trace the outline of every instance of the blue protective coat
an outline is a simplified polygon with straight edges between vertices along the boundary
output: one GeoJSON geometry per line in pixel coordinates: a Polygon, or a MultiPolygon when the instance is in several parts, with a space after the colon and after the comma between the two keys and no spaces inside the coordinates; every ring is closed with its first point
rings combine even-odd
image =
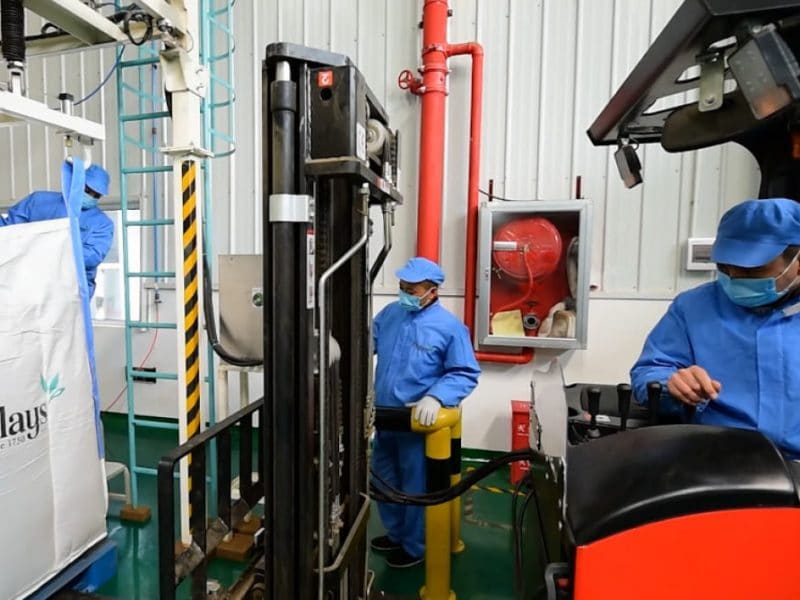
{"type": "Polygon", "coordinates": [[[630,372],[636,401],[642,404],[647,403],[646,384],[651,381],[659,381],[663,385],[662,411],[681,415],[681,404],[666,392],[667,379],[678,369],[697,364],[723,385],[718,399],[699,404],[693,422],[703,424],[735,427],[761,431],[791,458],[800,457],[800,360],[796,351],[800,345],[800,303],[796,296],[778,307],[755,310],[739,307],[729,300],[717,282],[711,282],[678,295],[666,313],[647,338],[642,354],[630,372]]]}
{"type": "MultiPolygon", "coordinates": [[[[97,208],[89,208],[81,211],[79,221],[85,268],[90,298],[94,296],[97,268],[104,259],[112,245],[114,228],[112,220],[97,208]]],[[[37,191],[27,196],[9,209],[7,218],[0,216],[0,226],[62,218],[67,216],[66,204],[61,193],[50,191],[37,191]]]]}
{"type": "MultiPolygon", "coordinates": [[[[403,407],[428,395],[435,397],[446,407],[455,407],[476,387],[480,372],[466,327],[436,301],[418,312],[407,312],[396,302],[383,309],[373,321],[373,336],[378,359],[375,382],[375,405],[385,407],[403,407]]],[[[373,470],[390,485],[411,494],[424,493],[426,489],[424,438],[420,434],[382,431],[376,434],[373,452],[373,470]]],[[[390,539],[401,544],[408,554],[417,558],[424,554],[424,508],[418,507],[379,503],[379,512],[390,539]]]]}

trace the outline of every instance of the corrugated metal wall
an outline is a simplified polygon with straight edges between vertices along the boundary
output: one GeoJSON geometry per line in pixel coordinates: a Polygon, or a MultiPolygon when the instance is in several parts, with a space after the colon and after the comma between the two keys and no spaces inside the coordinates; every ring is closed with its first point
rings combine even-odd
{"type": "MultiPolygon", "coordinates": [[[[601,295],[668,296],[704,278],[681,270],[684,241],[691,236],[711,236],[722,209],[755,194],[758,179],[754,161],[740,148],[732,145],[690,154],[668,155],[658,146],[641,151],[646,183],[633,191],[623,189],[608,150],[591,146],[584,131],[678,6],[678,0],[452,0],[451,41],[479,40],[486,52],[481,182],[484,189],[493,178],[496,194],[514,199],[555,199],[572,197],[576,175],[582,175],[584,196],[593,200],[595,208],[592,281],[601,295]]],[[[241,0],[235,4],[237,120],[234,193],[229,193],[227,168],[221,163],[215,175],[214,204],[215,246],[218,252],[252,253],[260,249],[261,206],[260,65],[267,43],[279,40],[307,44],[347,54],[357,63],[403,136],[401,189],[407,204],[398,212],[395,245],[387,264],[389,273],[414,250],[419,101],[395,85],[398,73],[419,63],[421,0],[241,0]]],[[[469,58],[451,59],[442,261],[449,276],[447,289],[454,294],[463,289],[464,240],[469,96],[469,58]]],[[[32,189],[57,186],[62,150],[58,136],[36,125],[0,130],[0,199],[21,197],[32,189]]],[[[29,94],[55,105],[58,92],[67,89],[80,98],[96,85],[113,62],[113,49],[30,60],[29,94]]],[[[112,80],[96,98],[79,107],[80,114],[107,122],[109,142],[100,146],[101,156],[112,173],[117,169],[115,92],[112,80]]],[[[379,291],[394,291],[395,283],[391,276],[379,291]]],[[[40,26],[31,18],[30,30],[40,26]]]]}
{"type": "MultiPolygon", "coordinates": [[[[706,276],[682,271],[684,242],[689,236],[713,236],[716,221],[726,207],[755,194],[758,176],[754,162],[744,150],[733,145],[685,155],[669,155],[657,146],[642,151],[646,183],[634,191],[623,189],[608,150],[592,147],[584,131],[679,5],[680,0],[454,0],[450,31],[451,41],[477,40],[484,45],[486,55],[481,179],[483,188],[494,178],[496,194],[515,199],[559,199],[573,196],[575,176],[582,175],[584,195],[595,202],[592,282],[606,295],[662,296],[690,286],[706,276]]],[[[316,46],[352,56],[402,132],[403,141],[401,190],[408,202],[398,215],[397,239],[388,265],[389,273],[414,250],[419,100],[397,88],[396,77],[403,68],[415,68],[419,61],[421,0],[270,0],[236,5],[238,46],[237,66],[240,162],[246,162],[248,173],[261,163],[249,135],[259,110],[258,64],[267,43],[278,39],[316,46]]],[[[469,100],[469,58],[455,58],[451,63],[442,260],[449,277],[447,288],[456,293],[463,288],[464,239],[469,100]]],[[[235,249],[246,252],[259,234],[251,230],[259,197],[258,183],[247,177],[237,185],[238,212],[243,225],[235,249]]],[[[394,278],[386,278],[385,291],[394,291],[394,278]]]]}

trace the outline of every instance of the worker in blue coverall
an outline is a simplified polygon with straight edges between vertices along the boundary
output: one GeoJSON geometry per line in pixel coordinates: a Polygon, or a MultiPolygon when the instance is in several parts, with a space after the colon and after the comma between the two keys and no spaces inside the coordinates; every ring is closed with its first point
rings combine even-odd
{"type": "MultiPolygon", "coordinates": [[[[93,164],[85,170],[85,187],[81,203],[81,212],[79,218],[80,232],[90,299],[94,295],[97,270],[112,246],[114,228],[113,223],[98,206],[99,198],[108,194],[110,179],[108,174],[102,167],[93,164]]],[[[49,191],[35,191],[21,200],[9,209],[7,217],[0,216],[0,226],[62,218],[68,217],[66,202],[61,192],[49,191]]]]}
{"type": "Polygon", "coordinates": [[[646,340],[642,354],[630,372],[636,400],[645,404],[647,382],[656,381],[663,385],[662,411],[681,417],[683,404],[695,408],[692,422],[757,430],[766,435],[790,458],[800,458],[800,273],[800,204],[788,199],[749,200],[732,208],[721,218],[711,257],[718,267],[717,280],[679,294],[646,340]]]}
{"type": "MultiPolygon", "coordinates": [[[[377,360],[375,383],[375,405],[381,407],[413,407],[412,418],[426,427],[435,422],[441,407],[456,407],[476,386],[480,372],[466,327],[438,301],[438,288],[445,280],[444,272],[436,263],[424,258],[411,258],[397,273],[400,283],[399,299],[382,310],[374,320],[373,331],[377,360]]],[[[378,477],[393,487],[411,494],[426,493],[424,436],[413,432],[377,431],[374,442],[372,468],[378,477]]],[[[422,562],[424,555],[424,508],[379,502],[379,513],[387,534],[371,540],[372,550],[388,552],[387,565],[397,568],[409,567],[422,562]]]]}

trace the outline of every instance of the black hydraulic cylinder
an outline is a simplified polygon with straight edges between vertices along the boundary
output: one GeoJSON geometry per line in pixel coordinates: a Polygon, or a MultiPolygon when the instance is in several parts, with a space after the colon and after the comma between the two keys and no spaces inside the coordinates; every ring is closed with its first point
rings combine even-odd
{"type": "Polygon", "coordinates": [[[629,384],[621,383],[617,385],[618,407],[620,422],[620,431],[625,431],[627,428],[627,422],[629,414],[632,391],[629,384]]]}
{"type": "Polygon", "coordinates": [[[588,406],[590,417],[590,428],[588,432],[589,437],[594,438],[600,437],[600,432],[597,426],[597,417],[600,407],[601,389],[594,387],[587,389],[588,406]]]}
{"type": "Polygon", "coordinates": [[[662,385],[658,382],[654,381],[647,384],[647,390],[649,413],[649,421],[650,425],[654,425],[658,424],[659,420],[660,405],[662,390],[662,385]]]}
{"type": "MultiPolygon", "coordinates": [[[[270,361],[271,369],[265,369],[265,389],[272,390],[269,399],[272,431],[264,432],[272,449],[270,462],[266,466],[266,492],[270,496],[271,512],[265,518],[272,523],[272,536],[266,536],[266,565],[272,580],[266,597],[276,599],[294,597],[298,590],[298,532],[295,511],[298,424],[297,419],[297,392],[300,386],[298,360],[298,327],[300,316],[297,294],[299,274],[303,266],[296,251],[299,239],[296,222],[269,222],[269,206],[265,210],[265,227],[271,232],[263,255],[268,256],[270,283],[265,278],[265,289],[271,289],[270,339],[265,340],[265,359],[270,361]]],[[[270,194],[295,193],[297,176],[296,155],[297,120],[296,85],[290,78],[289,63],[279,63],[276,68],[276,80],[270,84],[269,92],[271,120],[270,147],[270,194]]]]}

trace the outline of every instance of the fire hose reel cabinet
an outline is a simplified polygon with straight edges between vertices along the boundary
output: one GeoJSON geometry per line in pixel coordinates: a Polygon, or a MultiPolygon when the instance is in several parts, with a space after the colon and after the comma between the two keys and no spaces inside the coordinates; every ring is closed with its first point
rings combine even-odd
{"type": "Polygon", "coordinates": [[[514,347],[544,347],[569,349],[586,347],[590,234],[591,230],[589,202],[582,200],[565,200],[549,202],[488,202],[481,205],[479,223],[479,255],[476,342],[477,346],[514,347]]]}

